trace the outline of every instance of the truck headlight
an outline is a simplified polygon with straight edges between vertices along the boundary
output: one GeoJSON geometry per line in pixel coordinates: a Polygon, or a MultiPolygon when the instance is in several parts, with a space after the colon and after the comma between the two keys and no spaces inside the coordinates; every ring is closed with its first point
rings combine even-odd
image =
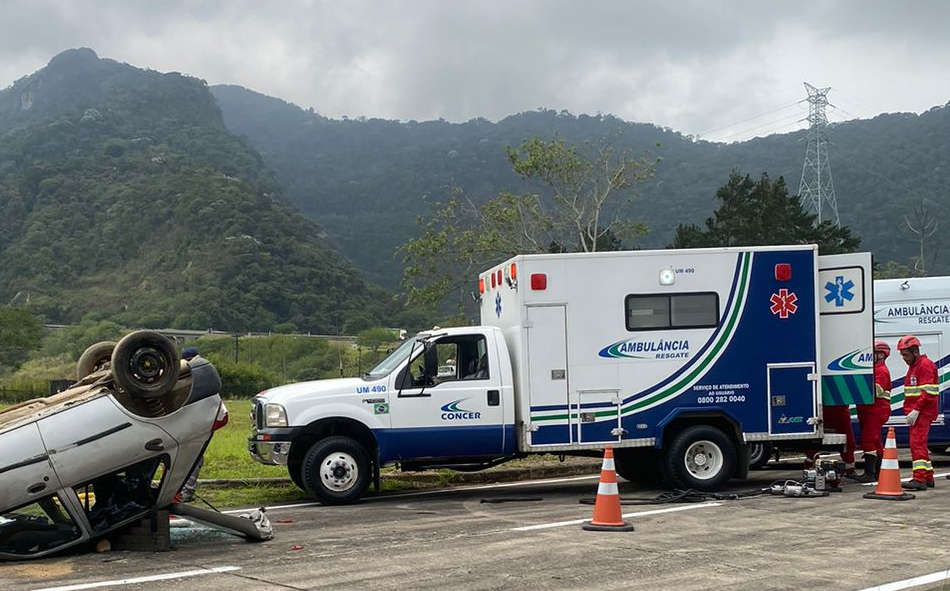
{"type": "Polygon", "coordinates": [[[273,403],[269,403],[265,405],[265,427],[285,427],[288,425],[286,415],[286,411],[282,405],[273,403]]]}

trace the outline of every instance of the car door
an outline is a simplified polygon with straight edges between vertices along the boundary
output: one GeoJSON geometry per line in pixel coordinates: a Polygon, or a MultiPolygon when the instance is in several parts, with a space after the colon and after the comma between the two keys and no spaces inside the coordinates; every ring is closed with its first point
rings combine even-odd
{"type": "Polygon", "coordinates": [[[173,463],[177,450],[176,442],[168,433],[148,420],[132,415],[120,407],[111,396],[104,395],[43,418],[37,423],[55,472],[63,486],[68,487],[84,482],[93,476],[104,474],[145,459],[166,454],[173,463]]]}
{"type": "Polygon", "coordinates": [[[503,409],[500,395],[502,382],[495,350],[488,348],[488,340],[484,334],[455,335],[430,341],[396,377],[390,398],[391,437],[397,455],[403,459],[466,457],[502,454],[504,446],[503,409]],[[443,368],[440,376],[439,365],[443,368]]]}
{"type": "Polygon", "coordinates": [[[0,435],[0,491],[0,508],[19,506],[58,490],[60,487],[36,423],[29,423],[0,435]]]}

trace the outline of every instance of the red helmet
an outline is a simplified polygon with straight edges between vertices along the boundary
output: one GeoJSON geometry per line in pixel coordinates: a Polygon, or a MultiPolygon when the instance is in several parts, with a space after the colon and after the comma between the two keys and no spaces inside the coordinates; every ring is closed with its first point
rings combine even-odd
{"type": "Polygon", "coordinates": [[[898,350],[902,350],[907,349],[911,347],[920,347],[921,343],[917,337],[913,335],[906,335],[900,339],[897,346],[898,350]]]}
{"type": "Polygon", "coordinates": [[[890,348],[888,344],[884,341],[875,341],[874,346],[874,351],[883,353],[885,356],[885,358],[889,356],[890,352],[890,348]]]}

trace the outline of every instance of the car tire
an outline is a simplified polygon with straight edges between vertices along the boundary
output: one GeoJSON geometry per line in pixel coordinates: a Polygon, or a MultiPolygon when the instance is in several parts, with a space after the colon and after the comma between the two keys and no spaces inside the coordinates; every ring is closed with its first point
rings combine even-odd
{"type": "Polygon", "coordinates": [[[939,454],[943,454],[947,452],[948,446],[944,445],[933,445],[928,447],[929,453],[939,454]]]}
{"type": "Polygon", "coordinates": [[[180,359],[173,343],[167,338],[159,333],[148,331],[140,331],[129,334],[119,341],[111,356],[111,368],[115,384],[123,391],[134,398],[147,399],[158,398],[170,392],[174,387],[180,372],[180,359]]]}
{"type": "Polygon", "coordinates": [[[309,492],[303,477],[303,469],[302,463],[298,461],[299,462],[292,462],[288,463],[288,473],[290,478],[294,485],[305,492],[309,492]]]}
{"type": "Polygon", "coordinates": [[[749,470],[760,470],[764,468],[771,459],[773,448],[772,443],[765,441],[760,442],[754,442],[749,444],[749,470]]]}
{"type": "Polygon", "coordinates": [[[113,341],[103,341],[92,345],[85,350],[80,357],[77,363],[77,382],[89,375],[105,368],[105,364],[111,362],[111,356],[117,344],[113,341]]]}
{"type": "Polygon", "coordinates": [[[734,475],[737,459],[737,452],[731,439],[720,429],[707,425],[693,425],[676,434],[673,438],[669,447],[664,450],[664,469],[672,484],[679,489],[691,489],[701,491],[713,491],[725,484],[734,475]]]}
{"type": "Polygon", "coordinates": [[[355,440],[348,437],[332,436],[316,442],[305,455],[302,466],[302,477],[307,491],[325,505],[338,505],[355,503],[359,499],[368,487],[372,476],[370,466],[369,455],[363,446],[355,440]]]}
{"type": "Polygon", "coordinates": [[[628,481],[639,484],[653,486],[663,483],[663,476],[658,453],[652,448],[622,448],[614,450],[615,467],[617,474],[628,481]]]}

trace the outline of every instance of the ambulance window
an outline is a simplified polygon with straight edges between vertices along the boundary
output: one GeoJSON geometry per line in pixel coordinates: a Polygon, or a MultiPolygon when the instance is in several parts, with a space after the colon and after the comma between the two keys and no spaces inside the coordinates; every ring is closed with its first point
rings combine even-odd
{"type": "Polygon", "coordinates": [[[628,295],[626,299],[626,324],[628,330],[635,331],[665,329],[712,328],[717,326],[719,317],[718,294],[711,292],[700,293],[633,295],[628,295]]]}
{"type": "Polygon", "coordinates": [[[626,302],[627,314],[627,330],[646,330],[662,328],[668,328],[670,324],[670,301],[667,295],[645,296],[629,295],[626,302]]]}
{"type": "Polygon", "coordinates": [[[671,296],[671,324],[673,328],[707,328],[717,326],[718,316],[718,293],[696,293],[694,294],[676,294],[671,296]]]}

